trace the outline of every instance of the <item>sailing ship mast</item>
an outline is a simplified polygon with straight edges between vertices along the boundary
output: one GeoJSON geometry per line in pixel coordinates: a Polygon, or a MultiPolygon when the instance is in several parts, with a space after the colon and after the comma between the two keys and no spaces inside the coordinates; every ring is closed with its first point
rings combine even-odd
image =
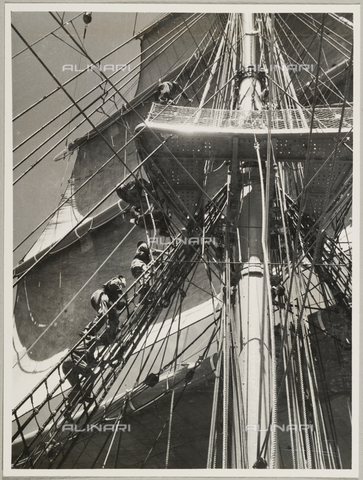
{"type": "MultiPolygon", "coordinates": [[[[232,155],[230,159],[227,182],[227,220],[225,236],[223,330],[223,425],[223,467],[246,468],[267,466],[266,459],[262,457],[262,432],[268,432],[271,421],[271,408],[275,399],[271,393],[275,388],[273,336],[272,311],[268,309],[272,299],[266,294],[267,290],[263,248],[263,223],[267,221],[263,216],[261,181],[261,160],[259,165],[255,158],[246,158],[239,146],[238,136],[232,136],[232,155]],[[237,377],[230,387],[231,363],[235,363],[237,377]],[[249,193],[242,199],[240,192],[247,189],[249,193]]],[[[219,58],[225,42],[231,42],[233,54],[233,68],[237,76],[237,65],[244,65],[243,75],[235,79],[230,98],[226,103],[241,111],[249,112],[262,109],[261,93],[262,86],[256,70],[257,60],[257,32],[254,13],[230,16],[213,63],[212,77],[219,65],[219,58]],[[241,27],[240,34],[242,38],[240,45],[235,41],[240,21],[241,27]],[[234,98],[237,91],[239,98],[234,98]]],[[[275,467],[276,443],[276,436],[272,430],[270,443],[274,446],[271,456],[269,449],[264,448],[268,453],[271,468],[275,467]]],[[[209,90],[210,83],[208,81],[200,104],[202,108],[209,90]]],[[[255,155],[259,155],[257,141],[255,155]]]]}
{"type": "MultiPolygon", "coordinates": [[[[126,290],[127,305],[121,313],[128,320],[122,326],[118,339],[101,352],[95,380],[97,404],[86,406],[81,391],[72,407],[76,423],[111,421],[120,422],[171,394],[168,420],[161,426],[158,438],[167,431],[166,466],[170,460],[172,428],[179,382],[185,382],[182,392],[202,387],[203,379],[213,378],[214,392],[211,402],[207,468],[279,468],[277,421],[277,403],[284,384],[289,420],[308,426],[313,416],[317,431],[290,431],[293,468],[324,468],[327,463],[322,453],[322,444],[327,447],[330,469],[339,466],[335,444],[328,445],[329,426],[321,405],[308,316],[304,306],[309,303],[309,313],[322,305],[332,307],[334,298],[343,312],[349,313],[349,264],[335,244],[339,266],[328,264],[329,254],[323,247],[329,242],[304,211],[305,205],[298,202],[301,194],[306,196],[305,184],[314,185],[315,174],[305,168],[309,156],[318,162],[334,156],[334,163],[350,163],[350,154],[341,144],[351,127],[350,109],[316,108],[314,94],[312,110],[299,104],[275,34],[274,15],[229,14],[223,23],[219,17],[190,57],[172,70],[175,79],[188,79],[185,84],[196,96],[192,106],[152,104],[146,120],[136,126],[133,139],[137,149],[138,165],[128,176],[137,180],[142,166],[153,188],[147,200],[160,206],[167,204],[173,214],[172,234],[179,235],[179,243],[170,245],[144,275],[151,276],[151,288],[142,301],[138,301],[141,278],[126,290]],[[194,364],[178,371],[177,363],[194,343],[184,338],[185,349],[180,351],[179,341],[182,305],[195,273],[201,280],[200,267],[207,272],[210,299],[207,306],[212,331],[199,349],[200,357],[194,364]],[[124,375],[140,352],[151,360],[149,374],[144,376],[146,361],[137,376],[138,383],[132,391],[101,403],[113,387],[124,382],[124,375]],[[164,348],[165,361],[156,374],[153,369],[159,354],[151,354],[153,338],[164,340],[176,337],[174,348],[164,348]],[[272,299],[272,275],[285,285],[284,302],[272,299]],[[188,239],[216,237],[220,243],[188,243],[188,239]],[[165,333],[163,314],[165,308],[170,316],[169,331],[165,333]],[[278,384],[276,366],[278,356],[284,369],[278,384]],[[345,276],[334,292],[333,284],[343,270],[345,276]],[[318,242],[320,258],[311,252],[318,242]],[[301,265],[301,258],[310,259],[311,265],[301,265]],[[177,334],[170,334],[172,325],[178,324],[177,334]],[[333,143],[337,132],[344,138],[333,143]],[[172,304],[180,314],[170,314],[172,304]],[[331,288],[331,296],[325,292],[325,284],[331,288]],[[274,76],[275,63],[281,67],[274,76]],[[199,66],[207,59],[207,68],[199,66]],[[219,167],[207,170],[214,163],[219,167]]],[[[16,468],[62,468],[75,460],[79,431],[61,432],[65,420],[63,407],[68,398],[60,361],[15,409],[14,459],[16,468]],[[38,426],[34,432],[28,431],[32,424],[38,426]]],[[[86,138],[97,146],[98,137],[110,135],[114,156],[125,148],[120,139],[121,122],[140,122],[140,113],[150,109],[142,104],[153,89],[149,88],[86,138]]],[[[134,233],[123,219],[129,214],[117,206],[107,218],[100,213],[99,223],[116,217],[115,253],[128,236],[134,233]]],[[[335,216],[349,206],[349,183],[342,183],[338,202],[325,203],[321,209],[325,213],[329,207],[335,216]]],[[[189,25],[182,19],[179,28],[187,35],[205,19],[191,16],[189,25]]],[[[86,158],[85,140],[81,139],[72,145],[86,158]]],[[[344,181],[344,169],[330,176],[330,181],[344,181]]],[[[103,464],[107,464],[112,447],[119,451],[121,439],[116,448],[113,438],[103,464]]],[[[101,437],[95,465],[108,440],[101,437]]],[[[82,244],[82,253],[95,248],[91,240],[82,244]]],[[[120,460],[115,452],[114,466],[120,460]]],[[[148,461],[152,446],[142,466],[148,461]]],[[[74,346],[66,357],[72,357],[74,346]]]]}
{"type": "MultiPolygon", "coordinates": [[[[262,165],[259,155],[259,146],[256,141],[255,147],[259,162],[255,159],[244,158],[243,153],[237,151],[238,141],[235,148],[232,166],[235,179],[239,170],[242,177],[241,188],[250,190],[239,207],[241,213],[237,227],[241,245],[237,258],[240,263],[240,279],[236,285],[238,298],[235,324],[237,354],[239,361],[240,382],[242,389],[245,424],[247,469],[259,462],[268,460],[271,468],[276,467],[276,434],[271,430],[269,445],[274,446],[273,450],[265,449],[268,454],[267,458],[262,459],[261,452],[263,442],[261,432],[268,432],[270,425],[276,422],[275,399],[276,380],[275,375],[273,315],[271,307],[271,299],[268,294],[268,264],[266,242],[266,204],[261,201],[267,194],[262,191],[265,187],[261,181],[262,165]]],[[[249,72],[242,80],[239,87],[241,100],[239,106],[242,111],[260,110],[262,106],[261,97],[262,86],[255,69],[258,64],[256,51],[257,34],[254,15],[243,13],[241,22],[243,27],[241,51],[243,64],[249,72]]],[[[235,181],[233,195],[238,196],[237,182],[235,181]]],[[[241,464],[237,468],[243,468],[241,464]]]]}

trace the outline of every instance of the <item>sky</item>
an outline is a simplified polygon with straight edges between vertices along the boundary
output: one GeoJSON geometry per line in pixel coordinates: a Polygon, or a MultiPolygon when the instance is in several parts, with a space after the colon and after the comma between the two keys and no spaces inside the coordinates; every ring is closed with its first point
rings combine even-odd
{"type": "MultiPolygon", "coordinates": [[[[13,117],[17,116],[46,96],[40,104],[16,119],[13,126],[13,146],[16,150],[13,156],[13,165],[21,163],[14,171],[14,181],[38,161],[40,162],[15,183],[13,191],[14,231],[14,246],[18,245],[40,222],[56,208],[60,201],[70,176],[76,155],[56,163],[53,158],[62,151],[68,143],[88,132],[92,128],[88,122],[80,124],[83,117],[79,116],[40,149],[39,146],[78,113],[75,105],[47,127],[42,127],[54,118],[72,102],[62,90],[48,97],[49,93],[57,87],[57,83],[29,50],[21,52],[25,46],[18,34],[12,31],[12,83],[13,117]],[[18,148],[19,145],[37,130],[40,130],[34,137],[18,148]],[[49,151],[59,141],[59,146],[49,151]],[[77,126],[77,131],[70,131],[77,126]]],[[[151,23],[160,14],[152,13],[134,13],[94,12],[92,16],[92,22],[87,26],[84,47],[90,58],[95,61],[129,39],[151,23]]],[[[35,52],[59,81],[63,83],[91,63],[75,47],[65,32],[59,29],[53,34],[48,36],[33,46],[35,52]]],[[[59,26],[49,12],[12,12],[12,23],[26,41],[31,44],[37,41],[59,26]]],[[[112,73],[113,65],[126,65],[125,72],[120,71],[114,79],[123,78],[138,62],[130,62],[140,51],[140,40],[134,40],[103,61],[100,66],[111,65],[108,75],[112,73]]],[[[89,70],[77,80],[72,82],[65,87],[71,97],[78,99],[102,80],[96,72],[89,70]]],[[[85,24],[81,12],[52,12],[57,17],[65,22],[75,19],[65,27],[78,42],[83,39],[85,24]]],[[[20,260],[39,236],[44,226],[15,252],[14,265],[20,260]]],[[[129,100],[133,96],[136,86],[136,79],[121,91],[129,100]]],[[[102,91],[99,87],[92,96],[77,103],[83,108],[102,91]]],[[[92,120],[99,122],[106,117],[100,113],[92,120]]]]}

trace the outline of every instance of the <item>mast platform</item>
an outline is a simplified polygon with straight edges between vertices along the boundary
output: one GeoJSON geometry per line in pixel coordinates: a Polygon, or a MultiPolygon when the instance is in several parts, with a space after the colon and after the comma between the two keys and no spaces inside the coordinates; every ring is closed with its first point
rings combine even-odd
{"type": "MultiPolygon", "coordinates": [[[[222,110],[158,104],[154,103],[144,124],[139,124],[136,128],[138,150],[143,160],[150,155],[150,162],[146,162],[145,167],[158,184],[167,189],[170,198],[177,195],[183,205],[187,205],[188,213],[197,211],[201,201],[201,190],[206,173],[230,161],[236,148],[241,161],[256,161],[255,143],[258,142],[261,157],[264,161],[267,156],[268,134],[268,110],[251,111],[222,110]]],[[[332,189],[332,195],[339,191],[340,187],[352,170],[352,143],[353,107],[346,107],[342,118],[342,108],[320,108],[315,109],[309,150],[310,127],[312,115],[311,109],[271,110],[271,136],[275,161],[280,162],[303,162],[309,159],[309,172],[304,172],[309,188],[309,197],[315,214],[319,215],[326,182],[333,162],[335,162],[332,189]]]]}
{"type": "MultiPolygon", "coordinates": [[[[140,132],[142,139],[154,149],[160,140],[165,140],[170,135],[167,141],[168,149],[172,151],[174,155],[181,155],[207,158],[231,158],[232,152],[232,138],[237,136],[242,147],[243,157],[255,156],[254,151],[255,135],[261,144],[260,151],[263,156],[266,143],[263,138],[268,132],[268,110],[243,111],[237,110],[221,110],[205,108],[185,107],[170,105],[166,106],[154,103],[144,124],[136,126],[136,133],[140,132]],[[156,139],[155,133],[161,138],[156,139]]],[[[271,134],[276,144],[276,161],[302,161],[306,158],[312,113],[311,109],[303,109],[271,110],[271,134]]],[[[311,158],[315,160],[325,160],[335,145],[341,119],[342,108],[315,108],[312,132],[314,143],[311,158]],[[315,144],[319,141],[319,147],[315,144]]],[[[340,137],[347,145],[352,142],[353,107],[345,108],[340,131],[340,137]]],[[[351,161],[351,153],[348,148],[341,146],[338,150],[339,161],[351,161]]],[[[153,157],[160,155],[158,151],[153,157]]]]}

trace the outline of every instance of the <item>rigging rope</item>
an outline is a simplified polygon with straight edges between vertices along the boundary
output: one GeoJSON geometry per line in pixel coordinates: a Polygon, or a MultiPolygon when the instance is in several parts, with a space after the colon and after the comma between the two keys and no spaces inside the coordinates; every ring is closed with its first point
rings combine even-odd
{"type": "Polygon", "coordinates": [[[175,388],[173,388],[172,391],[171,399],[170,404],[170,411],[168,421],[169,426],[168,431],[167,446],[166,453],[165,468],[168,468],[169,464],[169,460],[171,443],[171,432],[173,416],[174,406],[175,388]]]}
{"type": "MultiPolygon", "coordinates": [[[[209,201],[213,201],[210,197],[199,184],[194,178],[191,174],[177,158],[170,150],[166,145],[166,149],[168,152],[186,174],[201,192],[203,194],[204,194],[209,201]]],[[[112,85],[115,90],[125,102],[134,112],[138,117],[143,124],[145,124],[144,120],[141,116],[134,108],[125,98],[120,91],[116,89],[105,75],[101,72],[102,76],[105,78],[106,82],[108,82],[112,85]]],[[[148,125],[147,127],[148,129],[155,138],[160,141],[158,136],[148,125]]],[[[100,133],[101,136],[105,142],[109,147],[113,152],[114,150],[104,136],[100,133]]],[[[89,123],[95,128],[91,121],[88,119],[89,123]]],[[[87,55],[87,56],[91,62],[93,60],[87,55]]],[[[51,75],[54,79],[54,77],[50,71],[48,71],[51,75]]],[[[77,45],[77,42],[72,38],[72,39],[77,45]]],[[[66,31],[64,27],[62,28],[66,31]]],[[[42,63],[40,59],[38,60],[42,63]]]]}
{"type": "MultiPolygon", "coordinates": [[[[325,37],[325,41],[329,44],[337,51],[342,55],[347,57],[348,58],[350,51],[348,48],[343,45],[342,40],[352,46],[352,43],[349,42],[342,38],[341,37],[339,41],[332,40],[334,39],[330,36],[330,33],[336,35],[338,34],[334,31],[325,26],[325,30],[327,30],[327,35],[329,35],[329,37],[325,37]],[[347,53],[342,52],[339,47],[341,47],[347,51],[347,53]]],[[[303,23],[311,29],[314,33],[318,33],[319,32],[319,28],[315,28],[314,22],[308,21],[310,20],[303,20],[304,14],[307,18],[310,15],[302,13],[299,18],[300,18],[301,22],[303,23]]]]}
{"type": "Polygon", "coordinates": [[[55,243],[40,257],[33,263],[25,273],[18,278],[16,282],[14,282],[13,286],[16,286],[24,276],[30,272],[41,260],[58,246],[63,240],[80,226],[97,208],[119,188],[126,180],[132,176],[136,178],[134,172],[139,170],[142,164],[147,161],[152,154],[160,148],[161,148],[166,140],[159,145],[159,146],[134,169],[132,172],[127,165],[126,167],[131,173],[118,184],[107,194],[93,207],[91,209],[82,219],[78,224],[69,231],[59,240],[55,243]]]}
{"type": "MultiPolygon", "coordinates": [[[[73,130],[63,137],[49,150],[19,177],[14,182],[14,184],[22,178],[43,159],[69,136],[69,133],[72,133],[76,130],[96,112],[98,111],[98,108],[94,109],[87,117],[83,112],[103,97],[104,93],[102,95],[94,99],[67,123],[57,130],[41,144],[34,149],[24,158],[14,166],[14,170],[21,165],[45,144],[54,137],[68,125],[81,115],[84,115],[84,119],[72,129],[73,130]]],[[[70,105],[54,118],[49,121],[39,129],[31,135],[23,142],[14,149],[14,151],[32,138],[44,128],[50,124],[68,110],[72,108],[101,85],[97,85],[88,92],[75,101],[67,95],[72,100],[72,104],[70,105]]],[[[119,83],[131,73],[135,70],[137,76],[140,74],[139,70],[136,66],[132,71],[128,72],[124,77],[120,79],[113,85],[110,81],[111,78],[118,73],[117,71],[108,77],[103,76],[107,79],[111,86],[106,92],[107,95],[111,89],[115,89],[117,92],[116,85],[119,83]]],[[[160,53],[168,48],[170,39],[169,39],[156,50],[162,49],[160,53]]],[[[174,42],[185,33],[182,31],[177,33],[172,40],[174,42]]],[[[153,52],[143,60],[143,64],[150,58],[153,60],[155,52],[153,52]]],[[[119,88],[125,87],[132,79],[130,79],[119,88]]],[[[146,65],[142,65],[140,72],[144,69],[146,65]]],[[[74,79],[78,79],[79,74],[72,78],[74,79]]],[[[198,18],[193,22],[195,23],[200,20],[198,18]]],[[[69,82],[66,82],[62,85],[64,86],[69,82]]],[[[148,51],[149,46],[145,51],[148,51]]],[[[134,60],[133,58],[130,63],[134,60]]]]}
{"type": "MultiPolygon", "coordinates": [[[[280,17],[282,21],[289,30],[290,34],[285,33],[286,40],[289,40],[290,35],[294,36],[304,50],[304,54],[303,57],[299,56],[302,61],[307,54],[310,56],[312,61],[317,65],[317,59],[310,54],[310,48],[305,48],[302,42],[298,38],[293,30],[289,27],[284,19],[280,17]]],[[[320,79],[320,84],[325,88],[332,93],[336,94],[339,98],[343,98],[340,91],[329,76],[327,71],[322,68],[321,69],[324,75],[332,83],[328,84],[324,80],[320,79]]],[[[306,91],[310,86],[310,84],[306,84],[305,87],[300,85],[300,89],[305,96],[307,100],[306,91]]],[[[313,80],[315,75],[308,69],[306,71],[313,80]]],[[[292,57],[285,52],[285,55],[292,61],[296,61],[295,57],[292,57]]],[[[325,99],[325,97],[319,87],[321,97],[325,99]]],[[[297,72],[294,72],[294,76],[297,80],[298,78],[297,72]]],[[[314,43],[315,39],[313,38],[311,42],[311,46],[314,43]]],[[[326,101],[328,106],[330,106],[328,102],[326,101]]],[[[297,49],[296,52],[298,54],[297,49]]]]}
{"type": "MultiPolygon", "coordinates": [[[[269,335],[271,354],[271,365],[270,363],[272,382],[272,391],[271,422],[272,426],[277,424],[277,408],[276,377],[276,366],[275,362],[276,356],[274,326],[274,321],[271,289],[268,284],[267,289],[267,314],[269,318],[269,335]]],[[[262,232],[261,236],[262,244],[264,269],[265,273],[264,278],[269,277],[269,259],[267,241],[267,220],[266,207],[268,200],[265,196],[264,191],[265,191],[264,187],[262,165],[259,149],[259,145],[255,134],[255,148],[258,161],[261,188],[262,206],[262,232]]],[[[276,456],[276,429],[272,428],[272,434],[269,430],[268,434],[271,435],[271,449],[270,453],[271,457],[271,468],[275,468],[276,456]]],[[[262,310],[262,316],[266,313],[262,310]]],[[[259,459],[260,455],[259,453],[257,460],[259,459]]]]}
{"type": "MultiPolygon", "coordinates": [[[[310,53],[311,48],[316,40],[314,36],[308,46],[309,47],[305,47],[298,37],[297,37],[295,33],[282,17],[279,23],[280,23],[280,28],[284,31],[281,25],[281,21],[284,22],[285,26],[290,30],[290,35],[284,32],[285,38],[289,41],[300,61],[303,62],[306,55],[308,54],[316,64],[317,62],[313,56],[310,53]],[[293,36],[298,42],[303,49],[303,56],[300,55],[292,41],[290,40],[289,36],[293,36]]],[[[293,77],[291,75],[288,83],[286,87],[286,90],[292,85],[293,79],[297,80],[300,86],[300,89],[303,90],[303,94],[308,102],[308,98],[306,92],[301,84],[298,73],[301,73],[294,69],[293,73],[293,77]]],[[[287,53],[286,48],[284,48],[284,54],[286,58],[293,62],[296,62],[296,58],[292,57],[287,53]]],[[[315,77],[309,68],[303,70],[306,72],[313,78],[315,77]]],[[[321,84],[325,85],[321,79],[320,81],[321,84]]],[[[319,92],[322,93],[319,88],[319,92]]]]}
{"type": "MultiPolygon", "coordinates": [[[[298,319],[299,321],[295,323],[297,325],[296,330],[294,341],[295,344],[299,342],[298,329],[302,329],[303,324],[302,319],[303,311],[305,307],[305,303],[307,300],[307,294],[309,291],[308,287],[311,282],[312,268],[309,277],[307,281],[307,286],[305,290],[306,292],[305,297],[302,302],[301,313],[299,313],[298,319]]],[[[304,390],[304,377],[303,379],[302,374],[301,357],[300,360],[300,367],[299,372],[301,381],[300,386],[302,393],[304,390]]],[[[293,263],[293,267],[295,275],[297,274],[297,266],[300,265],[295,262],[296,258],[294,258],[293,263]]],[[[306,417],[306,410],[304,402],[305,400],[304,397],[302,401],[303,405],[303,412],[306,417]]],[[[304,185],[303,190],[303,199],[306,192],[306,185],[304,185]]],[[[260,167],[260,175],[261,182],[263,181],[262,172],[260,167]]],[[[302,233],[302,226],[300,222],[300,230],[299,235],[302,233]]],[[[295,240],[297,246],[298,239],[298,235],[296,235],[295,240]]],[[[270,308],[270,321],[272,316],[272,308],[270,308]]],[[[288,312],[286,310],[286,321],[288,316],[288,312]]],[[[309,448],[310,443],[310,439],[307,444],[309,448]]],[[[290,290],[289,297],[289,302],[290,300],[291,288],[290,290]]],[[[267,262],[267,256],[263,255],[267,262]]],[[[308,462],[311,463],[311,459],[308,458],[308,462]]],[[[292,284],[292,274],[291,276],[291,286],[292,284]]],[[[287,372],[287,366],[284,371],[287,372]]],[[[272,337],[273,335],[273,328],[272,330],[272,337]]],[[[214,442],[215,437],[214,435],[213,440],[214,442]]],[[[280,201],[280,207],[282,204],[280,201]]],[[[309,457],[309,451],[307,456],[309,457]]],[[[285,379],[287,380],[286,374],[285,379]]],[[[264,191],[262,187],[262,192],[264,191]]],[[[263,206],[265,203],[263,201],[263,206]]],[[[300,216],[298,220],[300,221],[300,216]]],[[[210,445],[213,443],[211,441],[210,445]]],[[[265,222],[262,223],[265,225],[265,222]]],[[[169,426],[171,429],[170,423],[169,426]]],[[[298,348],[299,350],[299,343],[298,348]]],[[[211,462],[211,455],[210,460],[211,462]]],[[[344,110],[344,104],[343,107],[344,110]]],[[[299,333],[300,336],[300,330],[299,333]]],[[[297,351],[300,352],[300,350],[297,351]]],[[[341,119],[342,121],[342,116],[341,119]]],[[[266,201],[267,203],[267,198],[266,201]]],[[[301,208],[301,203],[300,206],[301,208]]],[[[266,210],[265,213],[266,215],[266,210]]],[[[287,320],[286,323],[287,325],[287,320]]],[[[260,162],[259,165],[260,166],[260,162]]]]}
{"type": "MultiPolygon", "coordinates": [[[[218,353],[218,359],[215,374],[215,382],[214,387],[212,408],[210,426],[210,430],[208,448],[208,454],[206,468],[210,469],[212,468],[213,456],[215,447],[217,431],[216,428],[217,422],[218,400],[220,386],[221,380],[222,354],[222,342],[223,341],[219,340],[220,346],[218,353]]],[[[223,335],[222,331],[223,327],[220,331],[220,335],[223,335]]]]}
{"type": "MultiPolygon", "coordinates": [[[[103,56],[99,58],[96,62],[93,62],[92,65],[96,65],[101,63],[104,59],[110,56],[125,46],[132,41],[138,38],[143,32],[127,40],[103,56]]],[[[28,107],[22,112],[14,117],[14,121],[16,120],[53,94],[62,89],[62,87],[58,86],[52,91],[44,96],[36,103],[28,107]]],[[[64,87],[84,73],[81,71],[61,85],[64,87]]],[[[99,85],[95,85],[86,95],[86,96],[91,93],[99,87],[99,85]]],[[[140,57],[141,53],[130,60],[130,64],[136,60],[140,57]]],[[[148,50],[152,49],[153,45],[151,45],[145,49],[143,53],[147,52],[148,50]]],[[[165,34],[162,38],[157,41],[162,40],[170,34],[165,34]]],[[[109,79],[110,78],[117,74],[117,71],[110,75],[109,79]]],[[[178,27],[174,27],[170,33],[178,29],[178,27]]],[[[150,56],[144,59],[145,61],[153,55],[151,52],[150,56]]],[[[132,72],[128,72],[124,78],[125,78],[132,72]]],[[[26,49],[28,49],[34,44],[27,46],[26,49]]],[[[124,79],[122,77],[117,83],[118,83],[124,79]]],[[[73,104],[66,108],[72,108],[73,104]]],[[[62,28],[61,24],[58,28],[62,28]]],[[[166,41],[164,45],[168,44],[166,41]]],[[[137,67],[134,68],[135,72],[137,67]]],[[[123,88],[124,84],[120,87],[123,88]]]]}
{"type": "MultiPolygon", "coordinates": [[[[57,27],[57,28],[46,34],[37,40],[30,44],[30,46],[34,46],[35,45],[54,33],[56,31],[60,29],[62,27],[57,27]]],[[[14,59],[19,55],[24,52],[27,51],[27,47],[26,47],[22,50],[21,50],[13,55],[12,58],[13,59],[14,59]]],[[[69,21],[70,22],[74,21],[76,19],[82,15],[82,13],[80,13],[71,18],[69,21]]]]}
{"type": "MultiPolygon", "coordinates": [[[[114,373],[113,373],[109,375],[107,374],[105,378],[102,381],[103,385],[107,385],[106,384],[105,382],[109,382],[111,380],[108,380],[108,379],[116,377],[115,376],[117,372],[115,370],[114,373]]],[[[179,267],[179,269],[177,269],[181,272],[179,273],[185,281],[185,277],[184,275],[187,270],[188,271],[190,271],[190,266],[187,265],[189,264],[185,264],[187,269],[186,271],[184,267],[184,274],[182,272],[179,267]]],[[[202,357],[199,358],[204,358],[204,357],[208,351],[211,344],[212,338],[211,338],[206,348],[202,357]]],[[[66,457],[67,457],[68,453],[72,447],[72,445],[70,445],[68,449],[64,454],[63,458],[60,462],[64,462],[66,457]]],[[[180,245],[176,247],[175,246],[175,251],[180,251],[180,245]]],[[[154,284],[154,289],[157,288],[160,290],[159,286],[155,283],[154,284]]],[[[165,264],[165,268],[170,270],[168,264],[164,262],[165,264]]],[[[125,293],[126,296],[127,294],[127,292],[134,287],[132,285],[125,293]]],[[[134,314],[136,315],[135,319],[138,318],[139,314],[137,313],[134,314]]],[[[182,352],[175,357],[181,356],[184,353],[182,352]]],[[[190,250],[190,252],[194,255],[194,250],[190,250]]],[[[163,274],[161,272],[161,277],[159,278],[164,278],[163,274]]],[[[176,358],[175,358],[171,361],[174,362],[176,361],[176,358]]],[[[73,444],[75,440],[74,438],[71,443],[73,444]]],[[[213,204],[210,204],[211,207],[214,208],[213,204]]],[[[101,390],[97,391],[100,392],[104,387],[102,386],[101,390]]],[[[213,223],[211,223],[211,227],[213,227],[213,223]]],[[[167,281],[166,277],[163,281],[167,281]]],[[[194,340],[193,339],[192,344],[196,341],[194,340]]],[[[31,394],[31,399],[32,401],[33,397],[31,394]]],[[[141,319],[138,319],[138,321],[141,321],[141,319]]],[[[57,410],[58,413],[59,409],[59,407],[57,410]]],[[[162,287],[162,290],[165,290],[165,288],[163,289],[162,287]]],[[[144,326],[144,332],[145,330],[146,326],[145,328],[144,326]]],[[[134,347],[132,348],[135,348],[135,344],[134,347]]],[[[161,268],[159,267],[158,267],[159,269],[161,268]]],[[[101,319],[98,320],[101,321],[101,319]]],[[[139,337],[140,339],[142,338],[140,337],[139,337]]],[[[90,416],[92,414],[91,412],[90,416]]],[[[55,436],[51,437],[54,438],[54,437],[55,436]]],[[[34,454],[37,455],[37,453],[34,454]]],[[[193,269],[193,264],[192,267],[193,269]]],[[[208,326],[207,329],[209,328],[208,326]]],[[[57,371],[57,366],[56,369],[57,371]]]]}
{"type": "Polygon", "coordinates": [[[101,269],[108,261],[124,242],[127,238],[133,231],[137,226],[133,226],[120,242],[116,246],[100,265],[86,281],[82,287],[61,310],[53,320],[48,324],[43,332],[39,336],[25,351],[22,355],[13,366],[13,369],[22,360],[29,351],[31,351],[36,344],[47,332],[55,323],[59,318],[62,314],[71,304],[78,296],[101,269]]]}

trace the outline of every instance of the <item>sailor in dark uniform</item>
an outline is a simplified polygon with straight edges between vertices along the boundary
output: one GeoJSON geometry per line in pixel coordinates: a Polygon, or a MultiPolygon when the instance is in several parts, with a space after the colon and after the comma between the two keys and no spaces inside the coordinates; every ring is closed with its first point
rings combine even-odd
{"type": "Polygon", "coordinates": [[[72,387],[65,403],[64,415],[69,421],[73,421],[71,416],[74,406],[80,402],[91,403],[96,399],[93,393],[93,388],[99,372],[106,365],[112,365],[114,361],[118,364],[123,354],[122,346],[116,344],[114,348],[108,351],[112,354],[102,360],[99,355],[104,351],[105,345],[109,344],[108,337],[109,337],[107,329],[104,329],[102,324],[95,319],[79,334],[83,338],[68,355],[62,364],[62,371],[72,387]]]}
{"type": "MultiPolygon", "coordinates": [[[[131,272],[134,278],[137,279],[146,271],[148,265],[152,259],[152,254],[149,247],[145,241],[139,241],[137,245],[137,249],[133,259],[131,263],[131,272]]],[[[141,283],[142,287],[140,291],[140,302],[150,288],[149,281],[149,274],[148,277],[144,276],[141,283]]],[[[153,254],[158,255],[163,252],[160,250],[153,250],[153,254]]]]}
{"type": "Polygon", "coordinates": [[[137,249],[131,264],[131,272],[134,278],[137,279],[147,269],[147,265],[151,262],[152,258],[150,250],[146,242],[140,240],[137,245],[137,249]]]}
{"type": "Polygon", "coordinates": [[[178,94],[182,94],[182,95],[187,101],[191,102],[191,101],[177,82],[173,81],[166,81],[164,82],[160,82],[157,91],[156,96],[156,100],[160,103],[165,105],[169,103],[172,103],[174,99],[178,94]]]}
{"type": "Polygon", "coordinates": [[[118,187],[116,190],[117,195],[123,200],[133,206],[140,208],[147,209],[147,204],[145,196],[145,192],[152,192],[151,184],[146,180],[142,178],[130,182],[125,185],[118,187]]]}
{"type": "Polygon", "coordinates": [[[169,236],[169,232],[168,229],[170,225],[170,214],[164,214],[160,209],[155,209],[150,213],[146,213],[142,214],[140,208],[133,206],[130,210],[132,217],[130,221],[136,225],[141,228],[146,228],[147,230],[151,230],[155,228],[159,230],[159,236],[169,236]]]}
{"type": "Polygon", "coordinates": [[[99,316],[104,316],[104,323],[108,323],[106,330],[109,343],[111,343],[115,338],[118,332],[120,311],[126,306],[126,300],[117,300],[123,295],[123,290],[126,286],[126,281],[122,274],[113,278],[104,284],[102,289],[99,289],[94,292],[91,298],[91,304],[99,316]]]}
{"type": "Polygon", "coordinates": [[[272,275],[270,278],[271,288],[271,292],[272,296],[273,304],[280,307],[281,308],[285,307],[284,306],[285,287],[282,285],[282,281],[279,275],[272,275]]]}
{"type": "MultiPolygon", "coordinates": [[[[98,365],[95,356],[96,347],[98,346],[97,337],[90,335],[86,335],[84,339],[80,342],[64,361],[62,365],[62,369],[64,374],[71,385],[72,389],[67,399],[66,408],[66,414],[69,413],[77,396],[82,395],[84,401],[88,403],[93,401],[92,391],[94,380],[94,368],[98,365]]],[[[86,332],[82,332],[82,337],[86,332]]]]}

